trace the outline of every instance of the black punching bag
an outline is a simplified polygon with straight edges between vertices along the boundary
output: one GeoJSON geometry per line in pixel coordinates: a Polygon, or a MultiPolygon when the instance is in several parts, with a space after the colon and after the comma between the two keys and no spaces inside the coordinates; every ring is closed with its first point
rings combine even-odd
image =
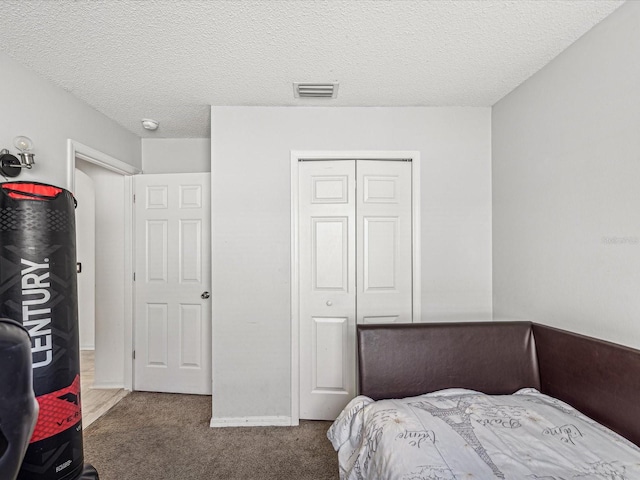
{"type": "Polygon", "coordinates": [[[75,234],[75,202],[71,192],[49,185],[30,182],[10,182],[0,184],[0,316],[20,321],[30,334],[31,342],[34,390],[40,409],[37,423],[18,476],[18,480],[75,480],[83,475],[83,449],[80,392],[79,343],[77,307],[76,239],[75,234]]]}

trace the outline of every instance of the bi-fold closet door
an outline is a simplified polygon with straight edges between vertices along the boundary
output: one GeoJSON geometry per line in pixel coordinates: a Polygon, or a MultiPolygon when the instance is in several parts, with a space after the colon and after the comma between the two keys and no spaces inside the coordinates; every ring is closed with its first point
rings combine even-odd
{"type": "Polygon", "coordinates": [[[319,160],[301,162],[299,166],[299,215],[300,395],[300,418],[333,420],[350,399],[355,396],[356,372],[356,324],[379,323],[412,323],[412,221],[411,162],[375,160],[319,160]]]}

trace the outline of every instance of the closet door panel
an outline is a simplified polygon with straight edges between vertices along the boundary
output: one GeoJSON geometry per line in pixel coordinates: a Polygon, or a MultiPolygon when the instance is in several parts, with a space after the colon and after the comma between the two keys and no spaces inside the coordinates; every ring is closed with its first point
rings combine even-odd
{"type": "Polygon", "coordinates": [[[357,323],[412,323],[412,223],[411,162],[359,160],[356,165],[358,194],[356,206],[357,216],[356,248],[357,252],[357,285],[357,323]]]}
{"type": "Polygon", "coordinates": [[[333,420],[355,394],[356,347],[355,334],[356,317],[355,202],[355,160],[341,161],[318,161],[302,162],[299,167],[299,263],[300,279],[299,283],[300,353],[300,419],[333,420]]]}

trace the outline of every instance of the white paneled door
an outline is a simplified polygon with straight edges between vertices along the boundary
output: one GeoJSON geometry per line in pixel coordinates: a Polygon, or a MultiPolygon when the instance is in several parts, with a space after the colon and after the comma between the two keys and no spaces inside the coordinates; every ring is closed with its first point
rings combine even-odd
{"type": "Polygon", "coordinates": [[[412,194],[411,163],[404,161],[384,161],[358,160],[357,165],[357,178],[358,198],[356,206],[357,216],[356,252],[357,258],[357,324],[385,323],[412,323],[412,194]]]}
{"type": "Polygon", "coordinates": [[[355,160],[332,160],[328,161],[303,161],[299,166],[299,223],[300,413],[302,419],[333,420],[356,393],[356,323],[412,323],[412,250],[411,163],[402,161],[355,160]]]}
{"type": "Polygon", "coordinates": [[[335,419],[340,410],[355,394],[355,333],[356,311],[355,200],[355,161],[317,161],[301,163],[299,171],[299,202],[300,308],[300,419],[335,419]]]}
{"type": "Polygon", "coordinates": [[[134,385],[136,390],[177,393],[211,394],[211,302],[209,290],[211,283],[210,258],[210,174],[206,173],[140,175],[135,177],[135,258],[135,336],[134,385]]]}

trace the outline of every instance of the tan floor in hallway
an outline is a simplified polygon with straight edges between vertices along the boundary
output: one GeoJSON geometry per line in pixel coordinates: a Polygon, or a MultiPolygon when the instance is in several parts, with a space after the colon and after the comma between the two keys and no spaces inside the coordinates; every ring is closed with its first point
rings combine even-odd
{"type": "Polygon", "coordinates": [[[94,382],[94,368],[95,362],[94,351],[87,351],[83,350],[80,357],[81,369],[81,393],[83,424],[83,430],[114,406],[129,393],[123,389],[99,389],[93,388],[94,382]]]}

